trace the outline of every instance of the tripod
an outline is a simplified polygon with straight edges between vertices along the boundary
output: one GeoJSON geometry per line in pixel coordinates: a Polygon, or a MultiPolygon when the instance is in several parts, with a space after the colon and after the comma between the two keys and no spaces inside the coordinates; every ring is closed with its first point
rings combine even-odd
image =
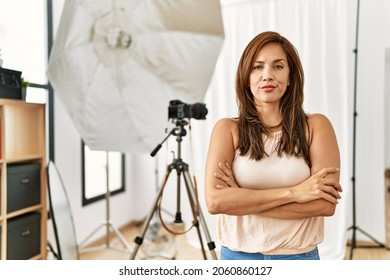
{"type": "Polygon", "coordinates": [[[174,127],[163,141],[152,151],[151,156],[154,156],[162,146],[162,144],[167,140],[170,135],[175,135],[177,143],[177,158],[167,167],[167,171],[161,187],[160,187],[154,200],[150,211],[147,216],[140,233],[135,239],[135,245],[132,253],[130,259],[134,260],[139,248],[142,244],[152,218],[157,209],[162,197],[163,191],[170,175],[173,170],[176,170],[177,174],[177,205],[174,223],[179,224],[183,224],[180,207],[181,176],[183,176],[192,212],[194,220],[193,226],[196,228],[201,247],[203,258],[207,259],[202,237],[199,226],[199,222],[203,229],[207,242],[208,247],[214,260],[217,259],[215,251],[215,245],[213,241],[211,241],[210,235],[202,212],[197,202],[197,197],[194,186],[191,181],[191,177],[188,170],[189,165],[181,160],[181,147],[182,137],[186,135],[186,131],[183,127],[188,123],[183,120],[177,120],[175,129],[174,127]]]}
{"type": "Polygon", "coordinates": [[[352,239],[350,244],[351,248],[350,253],[350,258],[352,261],[353,255],[353,250],[358,247],[365,248],[384,248],[390,250],[386,245],[380,242],[363,230],[356,225],[356,180],[355,176],[356,172],[355,173],[356,159],[356,119],[358,114],[356,109],[357,99],[357,68],[358,38],[359,22],[359,18],[360,0],[357,0],[357,13],[355,47],[354,52],[355,56],[354,83],[354,104],[353,139],[353,158],[352,165],[353,163],[352,172],[352,205],[353,209],[352,213],[353,223],[351,227],[347,229],[352,231],[352,239]],[[356,234],[357,230],[363,234],[378,245],[357,246],[356,241],[356,234]]]}
{"type": "Polygon", "coordinates": [[[110,200],[109,177],[109,156],[107,151],[106,154],[106,191],[105,195],[106,205],[106,220],[104,220],[100,226],[99,226],[93,231],[79,244],[81,248],[86,242],[88,240],[98,232],[101,228],[105,228],[106,232],[105,240],[105,244],[100,246],[90,247],[86,247],[82,248],[83,252],[102,249],[111,249],[127,253],[131,251],[130,247],[125,239],[120,232],[115,226],[110,219],[110,200]],[[111,245],[110,238],[110,230],[112,230],[120,240],[126,248],[127,250],[116,248],[111,245]]]}

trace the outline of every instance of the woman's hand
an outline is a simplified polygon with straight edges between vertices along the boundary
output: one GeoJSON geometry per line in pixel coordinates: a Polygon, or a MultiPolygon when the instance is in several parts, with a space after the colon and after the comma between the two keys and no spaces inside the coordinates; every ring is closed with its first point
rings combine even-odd
{"type": "Polygon", "coordinates": [[[216,185],[217,190],[218,189],[221,189],[229,187],[234,188],[239,188],[238,184],[237,184],[233,174],[232,168],[228,162],[224,163],[226,164],[220,163],[218,165],[220,169],[221,169],[222,173],[219,172],[215,172],[214,175],[217,178],[225,182],[227,184],[225,185],[216,185]]]}
{"type": "Polygon", "coordinates": [[[293,193],[296,198],[296,202],[302,203],[318,199],[324,199],[332,203],[337,204],[339,199],[341,198],[340,193],[342,190],[341,186],[334,176],[326,178],[328,174],[332,174],[341,171],[337,168],[330,167],[332,168],[324,168],[319,171],[303,182],[297,186],[292,188],[293,193]]]}

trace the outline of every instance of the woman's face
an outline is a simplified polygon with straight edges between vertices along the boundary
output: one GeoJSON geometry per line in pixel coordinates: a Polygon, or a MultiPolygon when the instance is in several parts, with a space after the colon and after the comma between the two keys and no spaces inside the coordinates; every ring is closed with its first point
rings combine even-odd
{"type": "Polygon", "coordinates": [[[284,50],[278,43],[269,43],[261,48],[252,66],[252,71],[250,75],[250,88],[254,98],[255,104],[261,106],[271,103],[279,105],[281,97],[283,96],[289,83],[289,69],[286,55],[284,50]]]}

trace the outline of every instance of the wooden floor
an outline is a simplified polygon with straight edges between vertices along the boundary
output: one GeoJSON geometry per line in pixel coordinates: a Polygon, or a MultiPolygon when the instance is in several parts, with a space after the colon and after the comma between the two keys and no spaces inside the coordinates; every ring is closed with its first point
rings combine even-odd
{"type": "MultiPolygon", "coordinates": [[[[390,260],[390,250],[386,249],[375,243],[371,242],[363,241],[365,242],[361,241],[356,243],[356,248],[353,249],[352,254],[352,259],[355,260],[390,260]]],[[[346,246],[346,250],[345,257],[344,259],[349,260],[351,259],[351,248],[350,246],[346,246]]]]}
{"type": "MultiPolygon", "coordinates": [[[[188,243],[185,235],[173,235],[167,232],[162,227],[157,233],[153,233],[153,229],[149,228],[142,245],[138,247],[137,253],[133,257],[135,243],[134,238],[140,234],[141,222],[135,222],[119,230],[120,234],[125,240],[126,244],[119,239],[117,234],[113,233],[109,238],[105,238],[80,249],[80,259],[85,260],[108,260],[149,259],[165,259],[188,260],[200,260],[205,259],[201,249],[195,248],[188,243]]],[[[357,246],[353,249],[352,260],[390,260],[390,251],[375,244],[364,242],[357,242],[357,246]],[[366,246],[373,246],[367,249],[366,246]]],[[[346,248],[345,259],[349,261],[351,248],[346,243],[346,248]]],[[[206,247],[205,252],[207,260],[214,258],[206,247]]],[[[215,253],[219,258],[219,253],[216,249],[215,253]]]]}
{"type": "MultiPolygon", "coordinates": [[[[158,233],[151,228],[149,228],[142,244],[138,249],[134,257],[132,255],[136,244],[134,241],[136,236],[140,234],[142,223],[138,222],[135,222],[121,229],[120,228],[121,236],[125,239],[126,245],[121,241],[117,234],[112,233],[110,239],[104,238],[99,241],[80,249],[80,259],[85,260],[106,260],[113,259],[117,260],[140,259],[165,259],[188,260],[201,260],[205,258],[201,249],[189,245],[185,235],[174,235],[166,232],[163,228],[159,227],[158,233]],[[99,248],[101,245],[103,249],[99,248]]],[[[173,228],[169,225],[172,230],[179,232],[183,232],[184,228],[179,226],[173,228]]],[[[205,253],[207,259],[213,259],[213,257],[208,249],[206,248],[205,253]]],[[[219,255],[219,252],[215,251],[215,254],[219,255]]]]}

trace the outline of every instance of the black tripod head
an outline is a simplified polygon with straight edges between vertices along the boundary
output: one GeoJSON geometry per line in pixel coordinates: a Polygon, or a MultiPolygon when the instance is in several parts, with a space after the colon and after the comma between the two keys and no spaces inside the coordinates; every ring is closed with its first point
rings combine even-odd
{"type": "Polygon", "coordinates": [[[172,133],[171,134],[178,137],[182,137],[186,136],[187,132],[184,127],[184,126],[188,124],[189,123],[185,120],[181,119],[180,120],[176,120],[175,123],[176,127],[172,129],[172,133]]]}
{"type": "Polygon", "coordinates": [[[152,151],[150,155],[153,157],[155,156],[162,146],[163,143],[172,135],[176,136],[176,140],[179,144],[182,140],[182,136],[183,137],[187,135],[187,132],[185,128],[184,128],[186,124],[187,126],[189,122],[183,119],[176,119],[173,121],[175,124],[175,126],[164,139],[161,143],[156,146],[156,148],[152,151]]]}

